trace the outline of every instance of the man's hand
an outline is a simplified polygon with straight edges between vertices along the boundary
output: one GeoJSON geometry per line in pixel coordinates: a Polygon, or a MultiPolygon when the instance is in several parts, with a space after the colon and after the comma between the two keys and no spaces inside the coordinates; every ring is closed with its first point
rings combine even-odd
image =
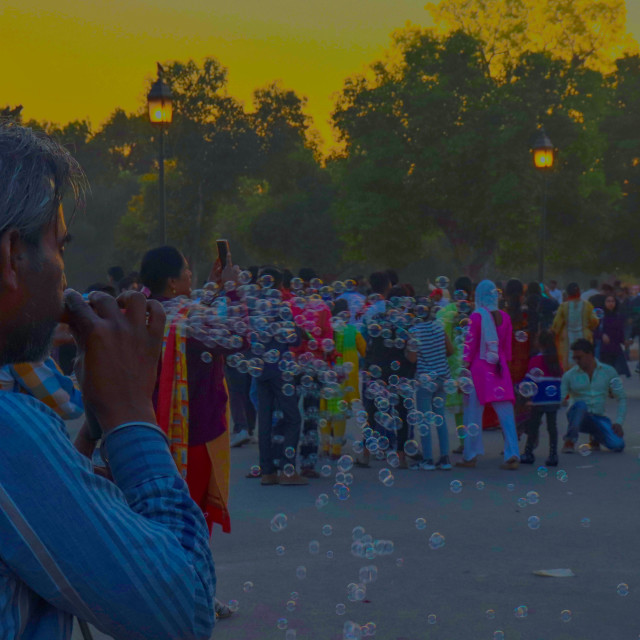
{"type": "Polygon", "coordinates": [[[56,347],[66,344],[73,344],[74,340],[68,325],[64,323],[59,323],[56,328],[54,333],[53,342],[53,346],[56,347]]]}
{"type": "Polygon", "coordinates": [[[124,292],[117,300],[102,292],[92,292],[88,305],[76,291],[68,290],[65,294],[65,310],[63,320],[69,324],[79,349],[81,366],[77,368],[84,401],[90,407],[105,433],[119,425],[128,422],[156,422],[152,401],[165,324],[165,314],[159,302],[146,299],[143,294],[133,291],[124,292]]]}
{"type": "Polygon", "coordinates": [[[624,434],[624,433],[623,429],[621,425],[617,423],[616,423],[612,425],[612,429],[613,431],[618,437],[623,438],[624,434]]]}

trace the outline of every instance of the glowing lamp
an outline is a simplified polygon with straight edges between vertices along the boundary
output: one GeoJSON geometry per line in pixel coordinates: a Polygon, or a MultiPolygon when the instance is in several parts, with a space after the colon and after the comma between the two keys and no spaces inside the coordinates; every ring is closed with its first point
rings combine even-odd
{"type": "Polygon", "coordinates": [[[169,125],[172,121],[172,94],[168,85],[163,81],[162,76],[163,71],[161,65],[158,65],[158,78],[153,84],[147,96],[149,119],[152,124],[163,125],[169,125]]]}
{"type": "Polygon", "coordinates": [[[532,147],[535,167],[540,170],[544,170],[552,168],[554,161],[554,148],[543,127],[541,128],[532,147]]]}

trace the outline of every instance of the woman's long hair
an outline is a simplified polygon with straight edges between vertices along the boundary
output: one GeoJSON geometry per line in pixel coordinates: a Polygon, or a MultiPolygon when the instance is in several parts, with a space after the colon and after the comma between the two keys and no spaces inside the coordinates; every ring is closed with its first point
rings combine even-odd
{"type": "Polygon", "coordinates": [[[558,377],[562,376],[563,371],[560,363],[556,346],[554,333],[549,330],[544,330],[540,332],[538,339],[539,346],[549,373],[554,377],[558,377]]]}
{"type": "Polygon", "coordinates": [[[521,301],[524,290],[522,282],[517,279],[510,279],[506,285],[504,295],[505,295],[506,307],[505,309],[514,325],[518,322],[522,320],[522,310],[521,301]]]}

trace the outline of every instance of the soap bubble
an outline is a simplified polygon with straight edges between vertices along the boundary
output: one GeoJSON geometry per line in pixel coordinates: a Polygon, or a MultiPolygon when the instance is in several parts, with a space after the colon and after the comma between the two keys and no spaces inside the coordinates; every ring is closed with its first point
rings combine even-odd
{"type": "Polygon", "coordinates": [[[250,581],[246,581],[243,586],[243,590],[245,593],[249,593],[254,587],[254,583],[250,581]]]}
{"type": "Polygon", "coordinates": [[[229,601],[227,605],[230,611],[236,613],[239,609],[239,604],[238,600],[233,599],[229,601]]]}
{"type": "Polygon", "coordinates": [[[580,523],[583,528],[589,528],[591,524],[591,523],[590,519],[585,517],[581,519],[580,523]]]}
{"type": "Polygon", "coordinates": [[[514,614],[516,618],[523,619],[527,617],[528,613],[528,607],[525,605],[520,605],[514,609],[514,614]]]}
{"type": "Polygon", "coordinates": [[[480,426],[474,423],[470,423],[472,424],[467,425],[467,435],[473,437],[477,436],[480,432],[480,426]]]}
{"type": "Polygon", "coordinates": [[[314,555],[319,553],[320,548],[320,544],[317,540],[313,540],[309,542],[309,552],[314,555]]]}
{"type": "Polygon", "coordinates": [[[584,443],[580,445],[579,444],[578,450],[579,454],[584,457],[589,456],[592,452],[591,448],[589,444],[584,443]]]}
{"type": "Polygon", "coordinates": [[[290,459],[295,457],[296,453],[295,448],[293,447],[287,447],[284,452],[286,457],[290,459]]]}
{"type": "Polygon", "coordinates": [[[418,530],[424,530],[426,527],[426,520],[423,518],[417,518],[415,521],[415,525],[418,530]]]}
{"type": "Polygon", "coordinates": [[[419,449],[417,442],[414,440],[407,440],[404,445],[404,451],[407,456],[412,457],[417,456],[419,449]]]}
{"type": "Polygon", "coordinates": [[[537,516],[530,516],[528,519],[528,527],[533,530],[535,530],[539,529],[540,525],[540,518],[537,516]]]}
{"type": "Polygon", "coordinates": [[[256,465],[252,465],[250,469],[250,475],[253,477],[259,477],[261,474],[261,470],[260,466],[256,465]]]}
{"type": "Polygon", "coordinates": [[[291,478],[295,473],[295,467],[291,464],[286,464],[283,468],[283,475],[289,478],[291,478]]]}
{"type": "Polygon", "coordinates": [[[378,568],[374,565],[370,565],[361,568],[359,572],[359,582],[366,585],[373,582],[377,580],[378,572],[378,568]]]}
{"type": "Polygon", "coordinates": [[[292,600],[288,600],[285,606],[288,612],[292,612],[295,611],[297,604],[296,606],[296,601],[292,600]]]}
{"type": "Polygon", "coordinates": [[[487,619],[495,619],[496,615],[496,614],[495,610],[491,609],[488,609],[485,613],[487,619]]]}
{"type": "Polygon", "coordinates": [[[284,555],[285,551],[285,547],[282,545],[280,545],[276,547],[276,555],[280,556],[284,555]]]}
{"type": "Polygon", "coordinates": [[[385,486],[389,487],[394,484],[394,477],[390,470],[386,468],[384,468],[379,471],[378,475],[379,479],[385,486]]]}
{"type": "Polygon", "coordinates": [[[485,482],[481,481],[477,481],[476,484],[476,488],[479,490],[484,490],[485,486],[485,482]]]}
{"type": "Polygon", "coordinates": [[[450,484],[450,488],[451,492],[457,494],[461,492],[463,487],[463,485],[461,481],[457,480],[453,480],[450,484]]]}
{"type": "Polygon", "coordinates": [[[394,451],[391,451],[387,453],[386,458],[387,463],[392,467],[395,468],[399,467],[400,461],[398,454],[394,451]]]}
{"type": "Polygon", "coordinates": [[[334,555],[334,552],[330,550],[329,549],[326,553],[326,557],[329,559],[333,559],[334,555]]]}
{"type": "Polygon", "coordinates": [[[296,568],[296,577],[301,580],[305,579],[307,575],[307,571],[306,567],[301,565],[296,568]]]}
{"type": "Polygon", "coordinates": [[[513,492],[515,489],[515,484],[511,483],[508,483],[507,486],[507,490],[511,492],[513,492]]]}
{"type": "Polygon", "coordinates": [[[322,533],[324,536],[328,536],[332,535],[333,531],[332,525],[328,524],[324,524],[322,528],[322,533]]]}
{"type": "Polygon", "coordinates": [[[533,368],[528,372],[529,378],[530,376],[532,380],[537,381],[544,377],[544,372],[539,368],[533,368]]]}
{"type": "Polygon", "coordinates": [[[333,487],[333,491],[335,495],[339,500],[343,501],[349,499],[350,495],[350,488],[343,483],[337,482],[333,487]]]}
{"type": "Polygon", "coordinates": [[[517,501],[517,505],[521,508],[525,508],[527,505],[528,504],[526,498],[520,497],[517,501]]]}
{"type": "Polygon", "coordinates": [[[277,622],[277,628],[281,630],[283,630],[287,629],[288,625],[288,620],[285,618],[279,618],[277,622]]]}
{"type": "Polygon", "coordinates": [[[321,468],[320,473],[323,477],[327,477],[331,475],[332,471],[332,469],[330,465],[323,465],[321,468]]]}
{"type": "Polygon", "coordinates": [[[493,640],[504,640],[505,636],[504,637],[504,632],[500,630],[498,630],[494,632],[493,636],[493,640]]]}
{"type": "Polygon", "coordinates": [[[438,532],[434,532],[429,539],[429,545],[432,550],[441,549],[445,544],[445,538],[442,534],[438,532]]]}
{"type": "Polygon", "coordinates": [[[535,491],[529,491],[526,495],[527,502],[532,505],[536,504],[538,503],[540,499],[540,495],[535,491]]]}
{"type": "Polygon", "coordinates": [[[524,381],[519,384],[518,389],[519,393],[525,398],[531,398],[535,396],[538,390],[538,388],[536,384],[532,382],[528,381],[524,381]]]}
{"type": "Polygon", "coordinates": [[[445,289],[448,287],[449,283],[450,282],[448,277],[446,276],[440,276],[435,279],[436,288],[445,289]]]}
{"type": "Polygon", "coordinates": [[[516,341],[522,343],[527,342],[528,338],[528,334],[524,331],[516,331],[515,334],[514,338],[515,336],[516,341]]]}
{"type": "Polygon", "coordinates": [[[270,523],[270,527],[273,532],[279,532],[285,529],[288,523],[288,517],[283,513],[278,513],[272,518],[270,523]]]}
{"type": "Polygon", "coordinates": [[[329,496],[325,493],[321,493],[318,497],[315,502],[316,509],[320,509],[327,505],[329,501],[329,496]]]}
{"type": "Polygon", "coordinates": [[[212,353],[205,351],[203,352],[202,352],[200,357],[202,362],[208,364],[212,363],[213,359],[212,353]]]}
{"type": "Polygon", "coordinates": [[[344,604],[340,603],[341,604],[337,604],[335,610],[337,615],[344,615],[346,611],[346,607],[344,604]]]}
{"type": "Polygon", "coordinates": [[[628,584],[624,583],[619,583],[616,590],[619,596],[627,596],[629,593],[629,589],[628,584]]]}
{"type": "Polygon", "coordinates": [[[428,624],[432,625],[437,623],[437,616],[434,614],[430,614],[427,616],[427,620],[428,624]]]}
{"type": "Polygon", "coordinates": [[[341,471],[347,473],[353,466],[354,462],[352,457],[348,455],[344,455],[339,458],[337,464],[337,468],[341,471]]]}
{"type": "Polygon", "coordinates": [[[565,622],[570,622],[572,618],[572,614],[570,610],[562,610],[560,616],[562,621],[565,622]]]}
{"type": "Polygon", "coordinates": [[[542,466],[541,466],[537,468],[537,473],[540,478],[546,478],[548,475],[548,471],[546,467],[542,466]]]}

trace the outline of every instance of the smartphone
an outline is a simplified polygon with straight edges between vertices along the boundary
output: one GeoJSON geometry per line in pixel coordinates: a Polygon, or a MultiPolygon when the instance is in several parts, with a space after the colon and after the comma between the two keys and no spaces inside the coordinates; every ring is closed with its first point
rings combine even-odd
{"type": "Polygon", "coordinates": [[[218,257],[223,268],[226,266],[227,260],[227,256],[229,252],[229,244],[228,240],[224,239],[217,239],[216,242],[218,254],[218,257]]]}

